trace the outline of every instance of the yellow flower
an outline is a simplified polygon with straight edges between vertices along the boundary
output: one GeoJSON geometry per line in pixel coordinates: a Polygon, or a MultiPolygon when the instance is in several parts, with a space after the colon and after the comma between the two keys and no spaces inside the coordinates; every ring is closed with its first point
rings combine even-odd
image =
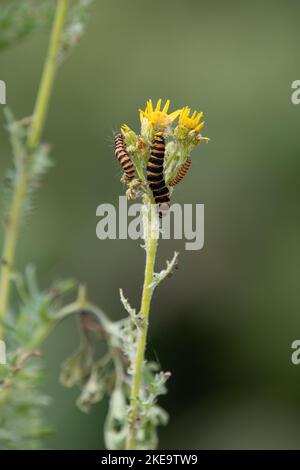
{"type": "Polygon", "coordinates": [[[160,98],[157,102],[155,109],[154,109],[151,98],[147,103],[145,111],[139,109],[141,124],[145,118],[150,124],[151,124],[155,127],[163,129],[169,125],[178,117],[182,110],[178,110],[168,114],[168,110],[170,105],[170,100],[167,100],[165,105],[161,111],[161,105],[162,101],[160,98]]]}
{"type": "Polygon", "coordinates": [[[199,113],[195,111],[190,118],[191,109],[188,107],[184,107],[181,111],[179,118],[179,125],[184,126],[189,129],[194,131],[197,134],[203,127],[205,123],[205,121],[200,122],[201,119],[203,115],[203,112],[199,113]]]}

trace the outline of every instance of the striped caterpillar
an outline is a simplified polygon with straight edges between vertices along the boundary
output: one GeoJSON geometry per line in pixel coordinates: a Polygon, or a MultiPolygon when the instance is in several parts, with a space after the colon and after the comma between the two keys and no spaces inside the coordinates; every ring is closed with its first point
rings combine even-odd
{"type": "Polygon", "coordinates": [[[115,136],[115,154],[120,164],[121,165],[128,180],[132,180],[134,177],[135,173],[135,169],[126,149],[125,140],[124,142],[124,137],[120,133],[116,135],[115,136]]]}
{"type": "Polygon", "coordinates": [[[184,177],[188,171],[191,165],[192,161],[190,157],[188,157],[184,163],[181,166],[178,171],[177,175],[173,178],[169,184],[169,186],[174,186],[178,184],[184,177]]]}
{"type": "Polygon", "coordinates": [[[169,190],[166,185],[164,177],[164,167],[165,145],[165,140],[161,131],[155,134],[153,142],[152,142],[150,158],[148,159],[147,170],[147,181],[152,192],[155,202],[158,206],[159,212],[159,216],[162,217],[163,213],[169,209],[170,201],[169,194],[169,190]]]}

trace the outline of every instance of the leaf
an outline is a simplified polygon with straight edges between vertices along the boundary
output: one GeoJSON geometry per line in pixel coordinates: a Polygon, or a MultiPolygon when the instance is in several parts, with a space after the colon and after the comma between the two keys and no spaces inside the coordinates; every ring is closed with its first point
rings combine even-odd
{"type": "Polygon", "coordinates": [[[107,416],[104,429],[104,436],[106,448],[110,450],[119,450],[124,449],[124,445],[127,433],[127,405],[125,396],[122,387],[116,387],[113,391],[110,399],[108,415],[107,416]]]}
{"type": "Polygon", "coordinates": [[[79,407],[81,411],[88,412],[90,409],[91,405],[95,404],[101,401],[105,395],[106,389],[106,382],[104,374],[102,368],[97,367],[93,367],[91,374],[88,380],[84,386],[82,392],[76,402],[77,406],[79,407]]]}
{"type": "Polygon", "coordinates": [[[175,252],[173,257],[171,261],[167,261],[167,264],[166,269],[163,270],[158,273],[154,273],[152,282],[151,287],[154,289],[167,277],[171,275],[176,267],[179,254],[178,252],[175,252]]]}
{"type": "Polygon", "coordinates": [[[78,350],[65,360],[61,366],[60,381],[65,387],[72,387],[75,385],[80,385],[86,381],[90,374],[92,369],[93,360],[93,356],[91,350],[87,348],[83,348],[81,345],[78,350]]]}
{"type": "Polygon", "coordinates": [[[26,190],[26,194],[23,199],[22,216],[23,219],[32,209],[32,196],[36,189],[40,186],[42,178],[52,165],[52,162],[49,156],[49,146],[44,144],[40,144],[32,155],[28,155],[27,142],[26,144],[28,123],[26,119],[19,121],[15,120],[13,114],[9,108],[5,108],[5,113],[7,129],[9,134],[13,157],[13,168],[6,174],[4,189],[4,199],[5,205],[3,213],[8,216],[11,204],[11,200],[18,186],[26,174],[27,183],[26,190]]]}
{"type": "Polygon", "coordinates": [[[120,294],[120,298],[123,305],[126,311],[127,311],[132,322],[138,329],[140,328],[143,321],[142,317],[136,314],[136,309],[132,308],[130,304],[129,303],[128,299],[125,298],[124,294],[122,289],[119,289],[120,294]]]}
{"type": "Polygon", "coordinates": [[[44,377],[42,365],[36,358],[38,354],[34,354],[35,358],[32,358],[32,354],[26,352],[19,349],[9,355],[6,371],[7,375],[0,384],[0,402],[1,406],[0,425],[0,449],[36,449],[42,447],[42,438],[49,434],[51,430],[45,423],[43,417],[43,409],[48,406],[51,402],[50,398],[43,393],[40,392],[39,387],[44,377]]]}
{"type": "Polygon", "coordinates": [[[129,315],[131,318],[135,318],[136,314],[136,309],[132,308],[129,303],[127,299],[125,297],[122,289],[119,289],[120,294],[120,298],[123,305],[125,309],[129,314],[129,315]]]}

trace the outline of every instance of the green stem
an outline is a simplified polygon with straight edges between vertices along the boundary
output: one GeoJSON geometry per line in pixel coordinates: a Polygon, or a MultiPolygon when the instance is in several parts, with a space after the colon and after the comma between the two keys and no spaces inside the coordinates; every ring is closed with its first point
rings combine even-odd
{"type": "Polygon", "coordinates": [[[178,143],[175,155],[176,155],[176,160],[173,159],[175,158],[169,158],[164,168],[166,177],[166,184],[168,185],[177,174],[181,166],[189,155],[189,150],[182,146],[178,143]]]}
{"type": "Polygon", "coordinates": [[[179,170],[182,163],[181,163],[177,165],[176,165],[172,171],[169,175],[167,179],[166,184],[169,185],[169,184],[177,175],[179,170]]]}
{"type": "Polygon", "coordinates": [[[6,228],[4,245],[1,266],[0,289],[0,338],[2,338],[4,333],[2,323],[4,319],[8,304],[10,285],[10,279],[15,252],[20,221],[20,217],[23,201],[26,195],[27,181],[26,173],[22,171],[17,180],[11,206],[10,212],[6,224],[6,228]]]}
{"type": "MultiPolygon", "coordinates": [[[[57,4],[49,48],[42,75],[36,102],[32,124],[29,130],[27,143],[28,147],[27,163],[31,155],[39,144],[46,117],[56,71],[63,28],[69,4],[69,0],[57,0],[57,4]]],[[[24,161],[22,164],[15,187],[5,231],[3,252],[0,276],[0,339],[4,334],[3,323],[7,311],[10,291],[10,278],[14,263],[16,248],[24,202],[28,189],[29,175],[24,161]]]]}
{"type": "Polygon", "coordinates": [[[57,4],[55,16],[49,46],[38,93],[33,115],[33,122],[28,137],[28,148],[33,151],[39,143],[44,126],[48,110],[50,97],[52,92],[57,66],[63,29],[69,5],[69,0],[57,0],[57,4]]]}
{"type": "Polygon", "coordinates": [[[148,225],[146,232],[146,236],[145,240],[146,244],[146,262],[143,288],[140,314],[143,319],[139,332],[134,368],[134,374],[131,389],[130,412],[128,424],[128,432],[126,446],[126,450],[133,450],[136,446],[136,437],[138,414],[138,406],[142,382],[143,365],[145,357],[146,343],[148,330],[150,307],[153,289],[152,286],[155,261],[158,242],[158,234],[156,229],[153,229],[153,225],[156,224],[157,216],[156,207],[150,204],[145,207],[147,211],[148,225]]]}
{"type": "Polygon", "coordinates": [[[135,165],[137,172],[138,175],[140,180],[143,182],[145,181],[145,179],[143,171],[140,165],[135,165]]]}
{"type": "Polygon", "coordinates": [[[133,158],[132,159],[140,181],[144,182],[145,180],[145,179],[141,162],[140,162],[139,158],[136,157],[138,156],[133,156],[133,158]]]}

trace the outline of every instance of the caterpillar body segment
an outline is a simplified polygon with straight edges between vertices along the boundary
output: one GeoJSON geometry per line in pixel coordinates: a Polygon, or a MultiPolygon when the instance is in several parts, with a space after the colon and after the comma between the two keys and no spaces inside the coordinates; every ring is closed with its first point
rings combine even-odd
{"type": "Polygon", "coordinates": [[[124,139],[124,138],[121,133],[117,134],[116,134],[114,139],[115,141],[115,155],[123,169],[124,172],[128,180],[132,180],[134,178],[135,174],[135,170],[134,166],[126,149],[126,145],[124,139]]]}
{"type": "Polygon", "coordinates": [[[191,165],[192,161],[190,157],[188,157],[184,163],[181,166],[177,174],[171,181],[169,184],[169,186],[174,186],[178,184],[184,177],[188,171],[191,165]]]}
{"type": "Polygon", "coordinates": [[[169,208],[170,203],[169,190],[165,183],[164,174],[165,141],[162,131],[155,134],[151,147],[151,152],[150,156],[148,160],[147,169],[147,181],[152,192],[154,200],[158,207],[159,212],[159,216],[162,217],[169,208]]]}

